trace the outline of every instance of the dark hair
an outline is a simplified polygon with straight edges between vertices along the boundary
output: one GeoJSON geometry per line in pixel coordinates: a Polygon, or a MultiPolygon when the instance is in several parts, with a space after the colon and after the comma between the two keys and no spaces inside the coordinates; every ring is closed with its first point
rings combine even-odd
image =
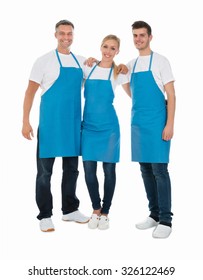
{"type": "Polygon", "coordinates": [[[55,27],[55,31],[60,25],[68,25],[72,26],[73,30],[74,28],[74,27],[73,23],[67,20],[61,20],[57,23],[56,23],[55,27]]]}
{"type": "Polygon", "coordinates": [[[150,25],[147,23],[143,21],[135,21],[132,25],[132,27],[133,31],[134,29],[145,28],[147,29],[147,32],[149,36],[152,34],[152,30],[150,25]]]}

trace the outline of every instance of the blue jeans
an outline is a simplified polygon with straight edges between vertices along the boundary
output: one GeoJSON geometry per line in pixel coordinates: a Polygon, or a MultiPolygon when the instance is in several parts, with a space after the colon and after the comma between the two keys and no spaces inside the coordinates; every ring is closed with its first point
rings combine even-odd
{"type": "Polygon", "coordinates": [[[147,197],[149,203],[148,205],[150,213],[150,217],[151,217],[163,224],[171,226],[172,217],[173,213],[171,211],[171,184],[169,175],[168,170],[168,163],[140,163],[140,168],[145,188],[147,197]]]}
{"type": "MultiPolygon", "coordinates": [[[[51,186],[51,179],[54,162],[56,158],[39,158],[37,153],[37,166],[36,189],[36,201],[40,212],[37,218],[40,220],[44,218],[47,218],[52,216],[53,203],[52,199],[51,186]]],[[[79,201],[76,195],[76,182],[79,174],[78,169],[78,157],[62,157],[62,167],[63,171],[61,187],[62,197],[62,210],[63,214],[67,214],[72,212],[78,210],[79,205],[79,201]]]]}
{"type": "Polygon", "coordinates": [[[97,173],[97,162],[95,161],[83,161],[84,170],[85,174],[85,179],[90,197],[91,198],[92,206],[94,210],[98,210],[101,209],[101,213],[106,214],[108,214],[111,205],[116,183],[116,164],[114,163],[107,163],[103,162],[104,180],[104,190],[103,203],[101,206],[101,200],[99,192],[99,185],[96,173],[97,173]]]}

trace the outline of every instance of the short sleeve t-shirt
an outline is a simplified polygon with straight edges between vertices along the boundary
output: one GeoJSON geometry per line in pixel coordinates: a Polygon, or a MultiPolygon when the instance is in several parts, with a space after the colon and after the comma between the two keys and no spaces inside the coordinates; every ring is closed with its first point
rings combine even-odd
{"type": "MultiPolygon", "coordinates": [[[[97,66],[96,67],[89,78],[90,79],[95,79],[108,80],[110,71],[110,68],[105,68],[97,66]]],[[[113,91],[115,91],[115,88],[119,85],[125,84],[129,82],[129,74],[119,74],[115,80],[113,72],[112,70],[111,78],[110,78],[112,85],[113,91]]],[[[91,71],[94,66],[92,67],[85,66],[84,71],[84,78],[87,79],[91,71]]]]}
{"type": "MultiPolygon", "coordinates": [[[[42,90],[41,94],[45,93],[52,85],[55,82],[59,75],[60,71],[60,66],[55,50],[53,50],[48,53],[38,58],[35,62],[32,68],[30,75],[29,80],[33,81],[39,84],[42,90]]],[[[78,64],[77,63],[71,54],[63,54],[59,53],[60,60],[63,67],[74,67],[79,68],[78,64]]],[[[75,55],[80,65],[80,66],[84,71],[84,66],[85,58],[81,56],[77,55],[75,55]]]]}
{"type": "MultiPolygon", "coordinates": [[[[163,93],[164,95],[164,85],[165,85],[170,82],[175,81],[172,72],[170,64],[167,58],[157,53],[153,52],[153,57],[151,66],[151,70],[154,78],[158,86],[163,93]]],[[[148,71],[149,67],[150,59],[150,55],[146,56],[139,56],[137,62],[134,72],[139,72],[148,71]]],[[[131,75],[133,69],[136,59],[134,59],[129,62],[128,62],[127,66],[131,75]]]]}

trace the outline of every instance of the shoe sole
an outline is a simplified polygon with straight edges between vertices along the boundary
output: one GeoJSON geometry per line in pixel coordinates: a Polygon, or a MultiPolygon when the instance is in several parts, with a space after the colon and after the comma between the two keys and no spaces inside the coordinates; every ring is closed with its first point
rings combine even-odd
{"type": "Polygon", "coordinates": [[[145,227],[138,224],[135,225],[136,228],[140,230],[144,230],[156,227],[159,223],[157,223],[149,226],[145,226],[145,227]]]}
{"type": "Polygon", "coordinates": [[[56,230],[53,228],[52,228],[45,230],[40,230],[43,232],[51,232],[56,230]]]}
{"type": "Polygon", "coordinates": [[[134,226],[138,229],[141,230],[145,230],[153,228],[157,226],[158,225],[156,225],[152,226],[143,228],[138,226],[134,226]]]}
{"type": "Polygon", "coordinates": [[[153,238],[158,239],[165,239],[169,237],[171,233],[166,236],[160,236],[152,235],[153,238]]]}
{"type": "Polygon", "coordinates": [[[89,220],[84,222],[77,221],[73,220],[66,220],[62,219],[62,221],[67,222],[75,222],[81,224],[85,224],[89,222],[89,220]]]}
{"type": "Polygon", "coordinates": [[[160,235],[152,234],[152,237],[156,239],[165,239],[169,237],[172,232],[173,231],[170,232],[166,235],[162,236],[164,235],[160,235]]]}
{"type": "Polygon", "coordinates": [[[93,230],[99,228],[97,227],[89,227],[88,225],[88,228],[93,230]]]}

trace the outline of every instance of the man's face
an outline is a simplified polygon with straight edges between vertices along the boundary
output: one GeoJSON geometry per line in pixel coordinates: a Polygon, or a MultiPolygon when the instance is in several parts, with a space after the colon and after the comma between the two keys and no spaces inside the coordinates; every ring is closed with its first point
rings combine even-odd
{"type": "Polygon", "coordinates": [[[63,49],[69,49],[73,41],[73,37],[74,31],[71,25],[60,25],[57,29],[55,33],[55,36],[58,41],[58,46],[63,49]]]}
{"type": "Polygon", "coordinates": [[[152,35],[149,36],[147,32],[147,29],[145,28],[141,28],[137,29],[133,29],[132,31],[133,35],[133,39],[135,47],[140,51],[144,50],[148,48],[151,40],[152,39],[152,35]]]}

